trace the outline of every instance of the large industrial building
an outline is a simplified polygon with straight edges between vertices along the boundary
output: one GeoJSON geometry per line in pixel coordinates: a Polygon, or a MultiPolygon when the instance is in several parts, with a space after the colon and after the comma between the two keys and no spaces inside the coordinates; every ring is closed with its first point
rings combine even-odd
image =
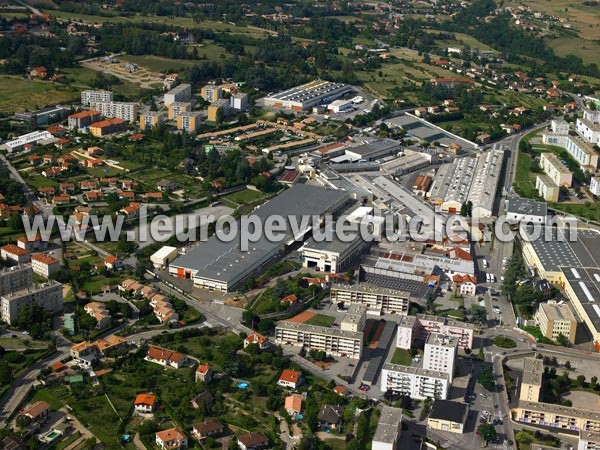
{"type": "Polygon", "coordinates": [[[435,206],[440,206],[442,211],[452,213],[458,213],[463,205],[470,201],[472,205],[472,217],[492,217],[494,203],[500,179],[504,157],[504,150],[492,150],[481,154],[476,158],[468,157],[455,159],[452,163],[443,165],[438,170],[434,178],[430,194],[430,200],[435,206]]]}
{"type": "Polygon", "coordinates": [[[275,331],[275,342],[281,345],[289,345],[303,347],[307,350],[325,351],[327,355],[357,359],[361,359],[363,340],[363,332],[348,331],[340,329],[286,321],[282,321],[277,324],[275,331]]]}
{"type": "Polygon", "coordinates": [[[268,107],[287,109],[295,111],[301,111],[310,109],[313,107],[328,104],[353,90],[349,84],[337,83],[321,80],[316,80],[269,96],[264,98],[264,105],[268,107]]]}
{"type": "Polygon", "coordinates": [[[237,238],[229,242],[220,241],[216,236],[188,251],[186,255],[180,257],[170,264],[169,273],[180,278],[191,278],[196,286],[228,292],[236,289],[251,275],[259,270],[262,266],[275,259],[288,245],[301,240],[312,230],[312,220],[306,229],[300,230],[300,235],[295,235],[289,222],[290,218],[300,224],[302,216],[321,216],[339,211],[349,199],[348,194],[339,190],[331,190],[303,184],[297,184],[256,209],[253,213],[264,225],[270,216],[282,216],[286,221],[285,238],[279,242],[271,242],[264,234],[255,242],[249,242],[248,251],[241,250],[240,235],[249,230],[239,230],[237,238]]]}
{"type": "Polygon", "coordinates": [[[570,236],[570,232],[563,228],[545,227],[541,236],[537,239],[522,240],[522,250],[525,262],[532,269],[536,271],[541,278],[546,278],[550,283],[562,286],[579,321],[585,323],[591,334],[596,348],[600,351],[600,307],[597,300],[600,296],[600,259],[594,251],[600,247],[600,232],[590,229],[578,229],[575,236],[570,236]]]}
{"type": "Polygon", "coordinates": [[[396,290],[377,286],[366,283],[362,283],[354,285],[333,284],[330,290],[331,300],[334,302],[340,302],[359,303],[367,306],[369,312],[377,314],[386,313],[392,313],[404,315],[408,314],[410,302],[410,294],[406,292],[396,290]]]}

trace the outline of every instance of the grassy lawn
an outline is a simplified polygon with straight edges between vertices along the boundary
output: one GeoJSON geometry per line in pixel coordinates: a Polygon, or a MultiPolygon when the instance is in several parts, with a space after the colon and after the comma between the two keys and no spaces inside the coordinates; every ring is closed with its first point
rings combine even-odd
{"type": "MultiPolygon", "coordinates": [[[[125,55],[120,57],[122,60],[137,64],[153,72],[164,72],[172,69],[176,70],[178,69],[192,66],[200,62],[200,61],[178,59],[174,59],[151,55],[125,55]]],[[[202,53],[199,48],[200,55],[202,53]]]]}
{"type": "Polygon", "coordinates": [[[28,80],[22,78],[10,76],[0,76],[0,112],[5,113],[28,111],[51,105],[68,102],[76,100],[80,97],[79,91],[71,87],[53,83],[51,82],[28,80]]]}
{"type": "Polygon", "coordinates": [[[45,401],[51,405],[52,409],[58,410],[63,407],[67,403],[69,395],[69,390],[66,386],[62,385],[56,385],[40,390],[36,391],[32,399],[32,402],[39,401],[45,401]]]}
{"type": "Polygon", "coordinates": [[[239,204],[250,203],[260,200],[264,198],[264,193],[252,190],[246,189],[241,191],[235,192],[222,197],[222,200],[226,202],[229,201],[239,205],[239,204]]]}
{"type": "Polygon", "coordinates": [[[8,351],[12,350],[33,349],[47,349],[48,343],[43,341],[31,340],[25,340],[10,338],[11,337],[6,338],[2,337],[4,338],[0,338],[0,347],[2,347],[8,351]],[[27,345],[25,344],[27,341],[27,345]]]}
{"type": "Polygon", "coordinates": [[[397,348],[394,353],[392,357],[391,363],[394,364],[402,365],[406,366],[410,366],[412,362],[412,357],[411,352],[405,349],[397,348]]]}
{"type": "Polygon", "coordinates": [[[330,316],[322,314],[317,314],[314,316],[306,322],[305,323],[307,324],[326,327],[330,327],[333,323],[335,321],[335,317],[330,316]]]}

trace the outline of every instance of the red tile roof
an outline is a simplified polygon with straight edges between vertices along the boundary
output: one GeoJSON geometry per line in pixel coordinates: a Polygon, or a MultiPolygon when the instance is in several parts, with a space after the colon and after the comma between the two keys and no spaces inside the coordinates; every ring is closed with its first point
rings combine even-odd
{"type": "Polygon", "coordinates": [[[297,371],[289,369],[284,369],[279,379],[279,381],[283,381],[296,384],[299,381],[301,374],[299,371],[297,371]]]}
{"type": "Polygon", "coordinates": [[[137,395],[134,401],[134,405],[149,405],[151,406],[155,404],[156,400],[156,396],[151,394],[143,393],[137,395]]]}

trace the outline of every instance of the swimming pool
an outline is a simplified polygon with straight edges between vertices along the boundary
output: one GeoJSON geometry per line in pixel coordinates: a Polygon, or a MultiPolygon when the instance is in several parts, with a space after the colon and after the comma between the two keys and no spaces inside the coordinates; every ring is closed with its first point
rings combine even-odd
{"type": "Polygon", "coordinates": [[[249,386],[250,385],[246,382],[242,382],[238,383],[237,387],[240,389],[247,389],[249,386]]]}

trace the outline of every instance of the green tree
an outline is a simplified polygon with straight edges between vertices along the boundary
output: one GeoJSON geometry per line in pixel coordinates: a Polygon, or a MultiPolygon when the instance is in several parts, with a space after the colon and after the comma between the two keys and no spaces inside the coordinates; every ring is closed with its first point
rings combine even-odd
{"type": "Polygon", "coordinates": [[[483,424],[478,427],[478,431],[481,438],[486,444],[490,441],[492,441],[496,439],[497,435],[496,428],[491,424],[483,424]]]}

